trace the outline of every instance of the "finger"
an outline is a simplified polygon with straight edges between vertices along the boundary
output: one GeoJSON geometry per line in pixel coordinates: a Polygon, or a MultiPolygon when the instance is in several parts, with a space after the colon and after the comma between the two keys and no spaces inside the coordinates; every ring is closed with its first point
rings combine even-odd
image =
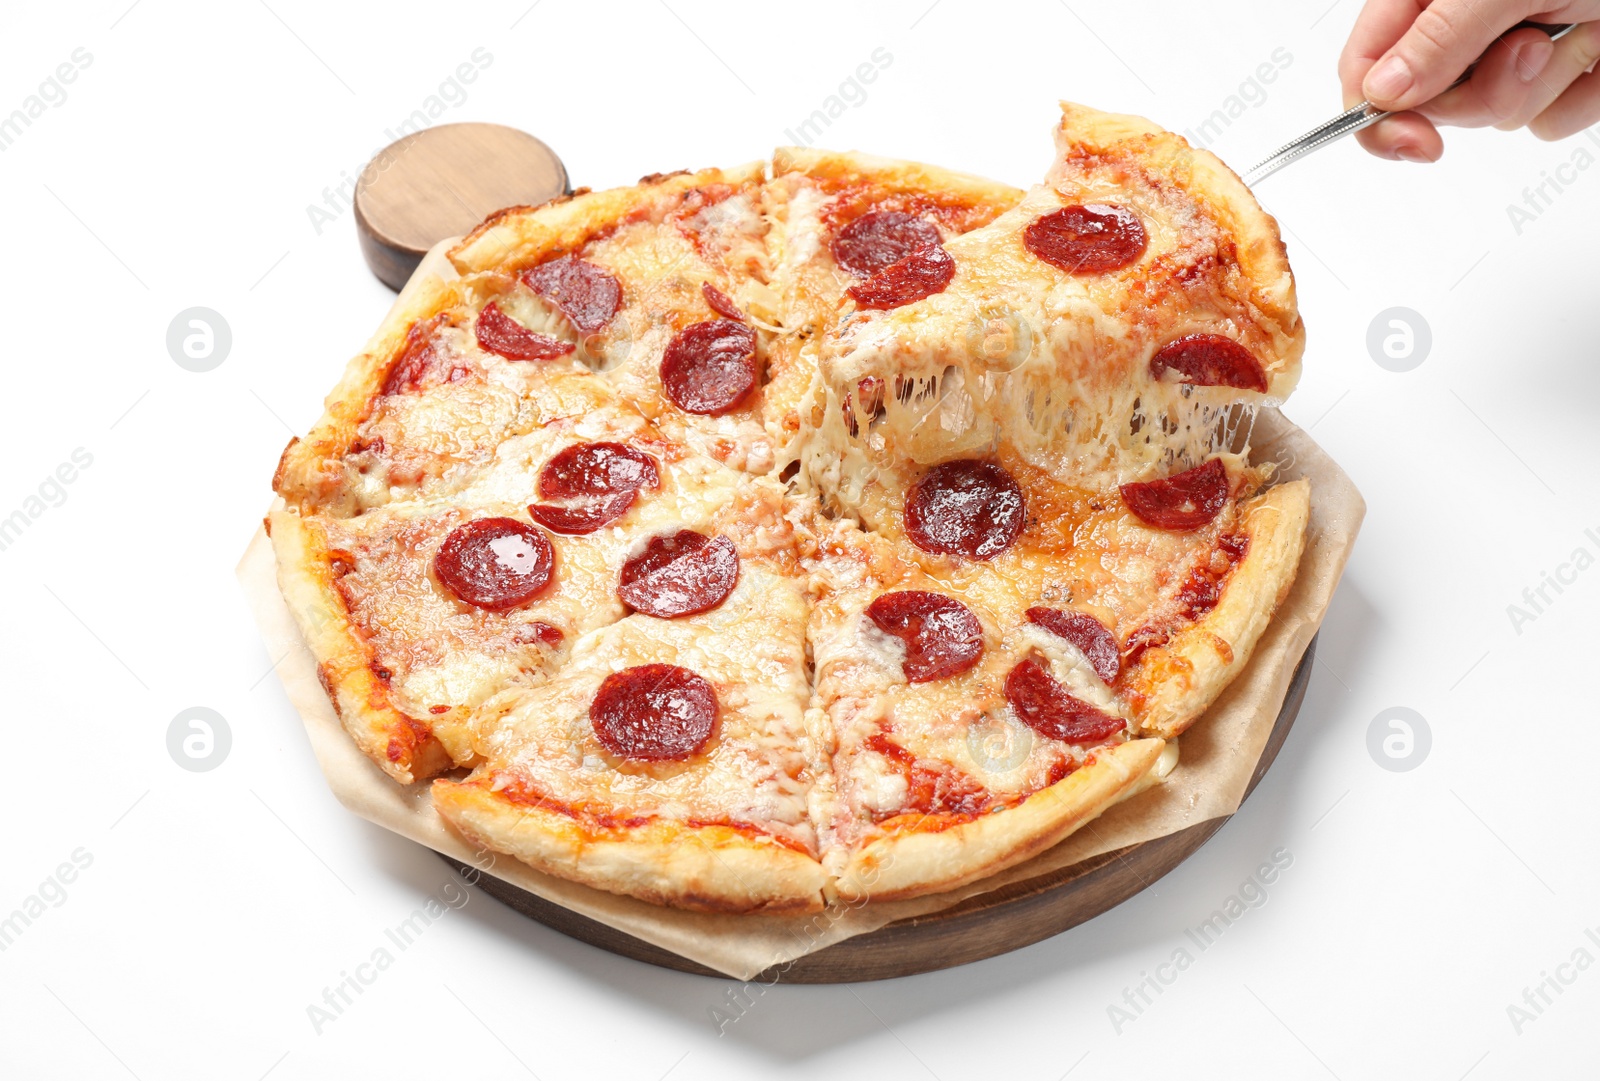
{"type": "Polygon", "coordinates": [[[1507,130],[1528,125],[1536,117],[1546,112],[1554,102],[1563,97],[1568,87],[1600,59],[1600,21],[1583,24],[1556,43],[1550,59],[1532,82],[1533,92],[1518,111],[1498,125],[1507,130]]]}
{"type": "MultiPolygon", "coordinates": [[[[1350,107],[1365,100],[1361,82],[1374,63],[1400,39],[1426,4],[1428,0],[1369,0],[1359,14],[1339,60],[1338,69],[1345,107],[1350,107]]],[[[1434,161],[1443,153],[1442,140],[1431,122],[1413,112],[1389,117],[1357,133],[1356,140],[1370,153],[1387,160],[1434,161]]]]}
{"type": "Polygon", "coordinates": [[[1380,158],[1416,162],[1430,162],[1438,160],[1443,152],[1443,141],[1438,131],[1429,120],[1415,112],[1403,112],[1388,116],[1370,127],[1357,133],[1357,140],[1367,150],[1380,158]]]}
{"type": "Polygon", "coordinates": [[[1416,20],[1400,39],[1365,75],[1362,92],[1376,105],[1394,111],[1407,109],[1441,94],[1491,43],[1517,21],[1533,12],[1538,0],[1511,0],[1479,13],[1472,0],[1437,0],[1418,13],[1416,20]]]}
{"type": "Polygon", "coordinates": [[[1359,13],[1339,60],[1338,70],[1346,108],[1366,99],[1361,83],[1373,64],[1396,44],[1410,27],[1426,4],[1426,0],[1370,0],[1359,13]]]}
{"type": "Polygon", "coordinates": [[[1551,58],[1555,47],[1543,30],[1528,28],[1513,32],[1491,46],[1467,82],[1419,106],[1418,110],[1436,123],[1460,127],[1482,127],[1500,123],[1522,110],[1538,88],[1534,81],[1551,58]]]}
{"type": "Polygon", "coordinates": [[[1546,141],[1561,139],[1578,132],[1600,120],[1600,71],[1592,71],[1581,75],[1544,111],[1527,124],[1529,128],[1538,138],[1546,141]]]}

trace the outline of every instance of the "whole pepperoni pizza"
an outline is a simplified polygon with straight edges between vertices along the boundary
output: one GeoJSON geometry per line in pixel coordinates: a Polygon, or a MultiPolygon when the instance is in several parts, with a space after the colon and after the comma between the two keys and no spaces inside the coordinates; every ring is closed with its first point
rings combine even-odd
{"type": "Polygon", "coordinates": [[[333,392],[316,428],[286,449],[273,484],[283,501],[268,519],[282,588],[349,736],[399,784],[428,782],[439,814],[470,841],[554,875],[662,904],[715,912],[805,911],[839,898],[899,899],[967,884],[1034,855],[1173,768],[1177,740],[1240,671],[1294,579],[1308,518],[1309,488],[1250,460],[1251,418],[1293,389],[1304,343],[1291,274],[1275,223],[1219,160],[1143,120],[1066,105],[1048,178],[1028,192],[914,163],[794,148],[752,166],[648,176],[637,185],[498,212],[448,252],[451,273],[417,278],[333,392]]]}

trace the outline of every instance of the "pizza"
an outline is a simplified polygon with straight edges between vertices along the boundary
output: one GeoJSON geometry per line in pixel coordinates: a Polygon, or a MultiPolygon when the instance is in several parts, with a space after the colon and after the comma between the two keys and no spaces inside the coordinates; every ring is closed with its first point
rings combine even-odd
{"type": "Polygon", "coordinates": [[[439,816],[469,842],[569,880],[662,905],[716,913],[805,912],[833,903],[909,898],[977,882],[1037,854],[1174,769],[1178,738],[1240,673],[1294,580],[1310,513],[1310,488],[1251,458],[1252,418],[1293,391],[1305,339],[1277,225],[1219,160],[1146,121],[1064,104],[1051,171],[1030,191],[914,163],[791,147],[750,166],[646,176],[637,185],[500,211],[450,249],[443,272],[416,276],[328,398],[323,418],[285,450],[273,482],[280,499],[267,520],[282,590],[348,735],[398,785],[427,784],[439,816]]]}

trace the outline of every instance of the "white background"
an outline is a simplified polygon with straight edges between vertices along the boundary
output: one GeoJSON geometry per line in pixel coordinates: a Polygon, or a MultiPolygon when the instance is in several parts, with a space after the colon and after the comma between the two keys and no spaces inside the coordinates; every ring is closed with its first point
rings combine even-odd
{"type": "Polygon", "coordinates": [[[5,313],[0,518],[18,508],[80,446],[94,461],[0,558],[8,770],[0,916],[25,903],[76,849],[93,861],[0,956],[0,1064],[8,1077],[260,1078],[477,1075],[544,1078],[1011,1077],[1559,1078],[1593,1076],[1600,970],[1561,969],[1575,980],[1518,1033],[1507,1008],[1576,951],[1600,922],[1593,674],[1598,570],[1588,569],[1520,629],[1506,611],[1581,546],[1600,554],[1595,472],[1600,168],[1587,170],[1519,235],[1505,209],[1588,142],[1543,145],[1524,133],[1454,132],[1438,167],[1376,162],[1345,143],[1267,182],[1260,197],[1284,225],[1310,338],[1303,383],[1287,409],[1350,472],[1370,504],[1365,531],[1327,621],[1308,700],[1276,766],[1240,815],[1184,867],[1115,911],[1043,944],[958,970],[886,983],[768,990],[720,1035],[710,1016],[730,984],[649,968],[565,939],[478,895],[433,926],[319,1035],[306,1012],[448,876],[436,857],[343,811],[328,793],[235,585],[232,569],[269,499],[268,478],[290,432],[301,432],[392,298],[362,265],[348,212],[317,235],[306,214],[480,45],[494,58],[447,120],[493,120],[534,131],[565,157],[575,183],[607,187],[650,172],[763,157],[880,46],[893,61],[822,141],[1030,183],[1047,168],[1055,100],[1063,97],[1192,129],[1280,46],[1293,61],[1214,146],[1238,168],[1339,109],[1333,64],[1357,3],[1116,3],[1105,0],[756,6],[737,2],[384,4],[361,10],[308,0],[10,5],[0,17],[0,116],[17,106],[78,46],[94,57],[68,93],[0,154],[5,313]],[[164,346],[169,321],[202,304],[231,324],[232,353],[209,374],[180,370],[164,346]],[[212,773],[180,770],[165,748],[169,721],[191,705],[225,715],[233,749],[212,773]],[[1365,340],[1374,316],[1399,305],[1421,314],[1434,342],[1420,368],[1397,374],[1375,364],[1365,340]],[[1394,705],[1421,712],[1432,750],[1412,772],[1383,770],[1368,752],[1368,724],[1394,705]],[[1281,846],[1294,861],[1217,943],[1199,952],[1187,935],[1281,846]],[[1183,946],[1195,962],[1119,1033],[1107,1008],[1183,946]]]}

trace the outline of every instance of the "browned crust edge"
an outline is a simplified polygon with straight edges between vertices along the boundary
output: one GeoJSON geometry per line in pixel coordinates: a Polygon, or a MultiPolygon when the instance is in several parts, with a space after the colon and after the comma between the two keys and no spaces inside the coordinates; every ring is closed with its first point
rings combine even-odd
{"type": "Polygon", "coordinates": [[[538,870],[599,889],[655,903],[707,913],[793,913],[817,911],[823,906],[826,875],[820,862],[785,845],[724,825],[692,825],[656,819],[637,826],[620,826],[599,833],[561,811],[515,801],[491,791],[484,782],[437,780],[432,787],[433,802],[442,817],[458,832],[480,846],[511,855],[538,870]]]}
{"type": "Polygon", "coordinates": [[[423,723],[401,713],[390,703],[387,686],[372,669],[373,651],[351,623],[349,614],[335,587],[332,563],[324,535],[316,525],[287,510],[275,510],[269,515],[268,530],[276,559],[280,590],[317,665],[318,677],[343,726],[361,750],[391,777],[405,785],[452,767],[448,752],[423,723]]]}
{"type": "Polygon", "coordinates": [[[1138,739],[1095,751],[1093,761],[1051,786],[1038,791],[1014,807],[935,832],[900,831],[873,839],[852,852],[837,879],[837,890],[842,897],[882,901],[908,898],[957,888],[1016,865],[1053,846],[1135,789],[1152,772],[1166,744],[1161,739],[1138,739]]]}

